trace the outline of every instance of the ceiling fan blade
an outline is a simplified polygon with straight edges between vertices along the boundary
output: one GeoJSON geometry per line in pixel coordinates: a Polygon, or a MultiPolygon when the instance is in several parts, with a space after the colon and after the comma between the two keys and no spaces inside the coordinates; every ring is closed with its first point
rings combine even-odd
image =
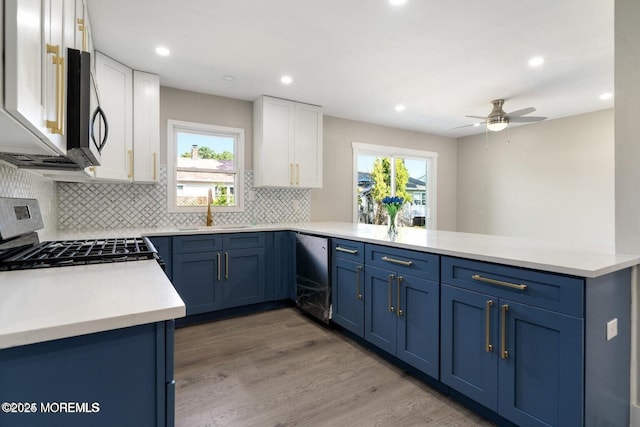
{"type": "Polygon", "coordinates": [[[486,123],[486,121],[481,122],[472,124],[471,124],[455,127],[453,129],[465,128],[466,127],[478,126],[486,123]]]}
{"type": "Polygon", "coordinates": [[[488,118],[485,116],[480,116],[466,115],[465,117],[481,119],[485,120],[488,118]]]}
{"type": "Polygon", "coordinates": [[[507,113],[506,116],[510,119],[513,117],[519,117],[536,111],[537,110],[533,107],[530,107],[526,108],[507,113]]]}
{"type": "Polygon", "coordinates": [[[532,122],[541,121],[547,119],[547,117],[533,116],[529,116],[527,117],[519,117],[509,118],[510,123],[511,122],[532,122]]]}

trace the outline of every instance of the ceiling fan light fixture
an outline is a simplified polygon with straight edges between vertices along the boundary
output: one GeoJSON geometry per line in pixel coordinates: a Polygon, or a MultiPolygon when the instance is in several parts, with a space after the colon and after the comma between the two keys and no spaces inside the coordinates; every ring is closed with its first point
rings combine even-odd
{"type": "Polygon", "coordinates": [[[501,117],[497,117],[487,121],[487,129],[488,129],[495,132],[504,130],[508,125],[509,122],[507,118],[501,117]]]}

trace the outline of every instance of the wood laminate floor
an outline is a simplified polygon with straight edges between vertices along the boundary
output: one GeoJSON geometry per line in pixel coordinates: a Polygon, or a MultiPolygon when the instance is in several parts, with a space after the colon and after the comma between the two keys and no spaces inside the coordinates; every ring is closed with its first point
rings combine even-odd
{"type": "Polygon", "coordinates": [[[492,425],[450,399],[410,376],[337,332],[319,326],[294,309],[288,308],[248,316],[183,328],[176,330],[175,359],[176,399],[176,426],[183,427],[240,426],[395,426],[488,426],[492,425]]]}

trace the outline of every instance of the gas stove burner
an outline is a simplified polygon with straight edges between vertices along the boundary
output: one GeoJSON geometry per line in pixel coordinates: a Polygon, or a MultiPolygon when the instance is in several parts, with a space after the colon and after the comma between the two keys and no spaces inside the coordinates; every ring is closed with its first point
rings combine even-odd
{"type": "Polygon", "coordinates": [[[18,253],[0,262],[0,270],[11,270],[56,267],[130,261],[150,259],[158,259],[157,251],[147,238],[118,238],[43,242],[18,253]]]}

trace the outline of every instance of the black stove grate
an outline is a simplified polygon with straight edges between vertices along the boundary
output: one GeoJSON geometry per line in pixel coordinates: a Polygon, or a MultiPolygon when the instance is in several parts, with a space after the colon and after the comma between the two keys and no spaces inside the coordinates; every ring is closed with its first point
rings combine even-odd
{"type": "Polygon", "coordinates": [[[10,270],[93,264],[114,262],[159,259],[155,248],[147,238],[116,238],[81,240],[73,240],[42,242],[26,250],[20,252],[0,262],[0,270],[10,270]]]}

